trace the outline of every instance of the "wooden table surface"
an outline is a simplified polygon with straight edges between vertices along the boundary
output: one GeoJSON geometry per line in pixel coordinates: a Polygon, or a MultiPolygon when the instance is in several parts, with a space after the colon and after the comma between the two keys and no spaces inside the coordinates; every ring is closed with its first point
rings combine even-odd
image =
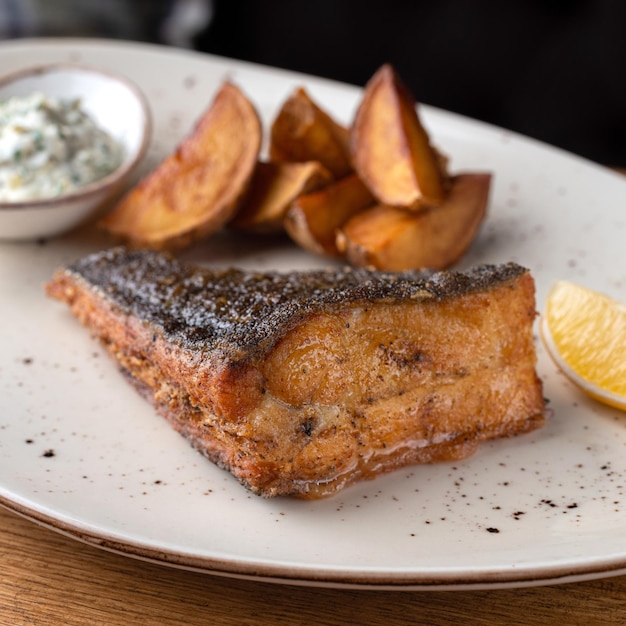
{"type": "Polygon", "coordinates": [[[544,587],[479,591],[398,591],[344,590],[289,586],[232,579],[174,569],[106,552],[51,531],[0,507],[0,625],[151,624],[166,626],[172,624],[258,625],[299,624],[319,625],[464,624],[552,624],[575,625],[626,624],[626,576],[544,587]]]}

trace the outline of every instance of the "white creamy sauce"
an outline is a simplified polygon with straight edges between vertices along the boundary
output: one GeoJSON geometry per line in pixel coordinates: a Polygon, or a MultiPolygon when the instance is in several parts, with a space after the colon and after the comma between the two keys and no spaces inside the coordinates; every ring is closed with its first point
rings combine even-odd
{"type": "Polygon", "coordinates": [[[119,167],[123,159],[123,148],[119,143],[97,125],[81,107],[80,99],[64,100],[46,97],[40,93],[24,97],[16,97],[0,102],[0,200],[10,202],[55,197],[72,191],[104,177],[119,167]]]}

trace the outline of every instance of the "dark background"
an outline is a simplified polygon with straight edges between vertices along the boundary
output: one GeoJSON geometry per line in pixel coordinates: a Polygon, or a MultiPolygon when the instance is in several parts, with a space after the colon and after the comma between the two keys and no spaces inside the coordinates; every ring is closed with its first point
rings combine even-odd
{"type": "Polygon", "coordinates": [[[603,164],[626,167],[626,2],[622,0],[515,0],[503,1],[433,0],[429,2],[404,0],[362,1],[329,0],[214,0],[212,21],[193,41],[198,50],[290,69],[361,85],[386,61],[393,64],[418,101],[483,120],[540,139],[603,164]]]}
{"type": "Polygon", "coordinates": [[[626,0],[156,0],[0,0],[0,38],[35,36],[79,36],[130,39],[191,47],[207,52],[308,73],[362,86],[385,61],[393,64],[418,101],[492,123],[544,141],[606,165],[626,168],[626,0]]]}

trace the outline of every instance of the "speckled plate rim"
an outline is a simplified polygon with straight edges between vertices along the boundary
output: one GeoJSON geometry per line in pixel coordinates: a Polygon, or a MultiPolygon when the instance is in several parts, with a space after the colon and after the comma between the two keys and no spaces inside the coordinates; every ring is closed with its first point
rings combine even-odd
{"type": "Polygon", "coordinates": [[[116,554],[179,569],[239,579],[300,586],[355,589],[418,591],[452,591],[521,588],[570,583],[622,575],[626,574],[626,559],[620,556],[613,561],[598,562],[591,565],[576,562],[535,569],[521,568],[495,572],[478,569],[474,572],[443,572],[431,575],[412,572],[385,572],[374,569],[358,571],[337,569],[306,568],[272,562],[235,561],[230,559],[204,558],[198,555],[169,551],[160,546],[137,543],[74,523],[0,495],[0,505],[9,510],[43,527],[90,546],[116,554]]]}
{"type": "MultiPolygon", "coordinates": [[[[626,552],[622,549],[599,558],[592,554],[576,558],[565,558],[553,563],[544,562],[539,566],[515,566],[497,570],[487,567],[466,567],[460,570],[432,567],[423,571],[418,568],[356,568],[352,566],[309,566],[272,559],[244,558],[219,558],[176,549],[161,544],[130,537],[61,513],[32,500],[6,490],[0,482],[0,505],[42,525],[91,545],[117,553],[171,566],[221,575],[280,583],[322,586],[385,589],[475,589],[539,585],[568,582],[621,574],[626,571],[626,552]]],[[[43,50],[47,46],[66,55],[79,49],[88,56],[91,49],[103,55],[109,50],[118,52],[122,49],[131,59],[133,51],[142,52],[153,50],[162,56],[163,50],[140,44],[125,44],[97,41],[53,40],[15,43],[0,47],[0,59],[7,48],[17,51],[33,43],[43,50]]],[[[600,176],[605,183],[611,175],[602,168],[530,140],[520,139],[526,150],[539,150],[553,159],[565,158],[573,176],[600,176]]],[[[516,135],[428,108],[426,114],[438,124],[447,124],[470,135],[486,131],[499,133],[504,143],[517,143],[516,135]]],[[[227,63],[226,73],[240,67],[253,72],[255,67],[227,60],[211,59],[214,64],[227,63]]],[[[197,58],[190,53],[173,51],[171,55],[186,59],[197,58]]],[[[626,189],[620,180],[620,198],[626,189]]]]}

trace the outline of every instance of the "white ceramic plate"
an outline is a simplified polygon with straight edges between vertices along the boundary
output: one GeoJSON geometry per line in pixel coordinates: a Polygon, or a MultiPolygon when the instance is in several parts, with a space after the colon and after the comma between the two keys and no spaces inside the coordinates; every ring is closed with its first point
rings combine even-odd
{"type": "MultiPolygon", "coordinates": [[[[41,288],[57,265],[107,245],[91,228],[42,244],[0,244],[0,502],[32,519],[95,545],[141,558],[219,574],[303,584],[389,588],[462,588],[544,584],[626,573],[626,415],[590,401],[559,375],[538,343],[538,368],[553,415],[544,429],[529,435],[485,445],[466,461],[409,468],[348,489],[333,498],[316,502],[259,499],[196,453],[124,381],[110,361],[61,304],[46,299],[41,288]]],[[[490,214],[464,265],[515,260],[529,267],[537,280],[539,309],[553,280],[568,278],[626,301],[626,267],[622,256],[626,233],[626,182],[608,170],[514,134],[423,106],[422,116],[436,144],[451,156],[453,170],[488,169],[496,173],[490,214]]],[[[124,73],[144,90],[154,111],[155,137],[145,169],[152,166],[184,135],[226,77],[240,84],[268,121],[294,86],[304,84],[316,100],[347,124],[360,95],[356,88],[284,72],[177,50],[100,41],[46,40],[1,44],[0,65],[5,72],[46,60],[83,62],[124,73]]],[[[221,237],[195,247],[186,256],[207,264],[286,269],[318,266],[325,263],[287,245],[221,237]]]]}

